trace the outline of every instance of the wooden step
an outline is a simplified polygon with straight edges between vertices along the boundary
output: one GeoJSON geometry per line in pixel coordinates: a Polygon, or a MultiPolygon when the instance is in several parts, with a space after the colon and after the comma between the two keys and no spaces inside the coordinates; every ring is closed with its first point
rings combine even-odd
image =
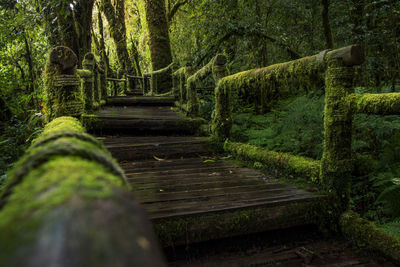
{"type": "MultiPolygon", "coordinates": [[[[209,154],[207,147],[208,141],[204,138],[199,138],[180,136],[154,136],[148,137],[139,136],[135,137],[110,137],[100,138],[115,158],[120,161],[153,159],[157,158],[161,161],[173,158],[183,158],[209,154]]],[[[138,166],[131,166],[135,168],[138,166]]]]}
{"type": "Polygon", "coordinates": [[[114,97],[108,97],[107,100],[107,105],[110,106],[173,106],[175,101],[174,97],[166,97],[146,96],[118,96],[114,97]]]}
{"type": "Polygon", "coordinates": [[[191,119],[184,117],[173,111],[167,106],[108,106],[99,111],[94,115],[83,115],[82,118],[84,123],[91,132],[102,134],[118,134],[122,133],[132,135],[158,135],[163,133],[187,135],[194,134],[198,131],[200,127],[205,121],[201,119],[191,119]]]}
{"type": "Polygon", "coordinates": [[[302,225],[312,224],[313,219],[310,213],[319,202],[326,197],[299,189],[289,184],[280,182],[252,169],[239,167],[231,162],[217,159],[200,157],[159,160],[132,161],[120,163],[125,171],[129,182],[136,197],[147,211],[161,242],[165,246],[178,245],[270,230],[281,229],[302,225]]]}

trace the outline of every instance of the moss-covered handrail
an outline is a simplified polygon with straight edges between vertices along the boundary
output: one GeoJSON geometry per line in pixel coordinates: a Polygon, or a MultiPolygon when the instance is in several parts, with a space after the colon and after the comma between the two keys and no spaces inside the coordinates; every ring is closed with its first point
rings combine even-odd
{"type": "Polygon", "coordinates": [[[123,172],[107,150],[95,140],[86,134],[85,130],[77,119],[70,117],[60,117],[47,124],[42,133],[15,166],[0,193],[0,262],[5,266],[155,266],[165,266],[149,221],[129,191],[123,172]]]}
{"type": "Polygon", "coordinates": [[[180,68],[172,74],[173,84],[173,94],[178,101],[176,105],[184,110],[186,110],[185,105],[186,107],[187,97],[187,90],[186,86],[187,80],[194,72],[191,62],[187,62],[185,66],[180,68]]]}
{"type": "Polygon", "coordinates": [[[143,74],[144,78],[150,80],[150,92],[149,92],[151,95],[165,93],[172,89],[172,73],[174,73],[177,67],[176,63],[172,62],[171,64],[162,69],[158,70],[148,73],[143,74]]]}
{"type": "Polygon", "coordinates": [[[198,115],[199,109],[199,101],[196,88],[198,83],[203,79],[208,76],[212,74],[215,85],[217,85],[219,80],[226,76],[228,72],[226,65],[227,60],[225,55],[221,54],[217,54],[213,59],[199,70],[192,75],[186,80],[187,100],[187,111],[189,115],[194,116],[198,115]]]}
{"type": "Polygon", "coordinates": [[[354,45],[331,51],[327,50],[315,55],[284,63],[273,65],[265,68],[249,70],[225,77],[220,80],[216,89],[216,110],[212,126],[213,139],[221,142],[229,138],[232,125],[232,110],[237,101],[240,92],[248,92],[255,95],[261,105],[267,107],[273,98],[283,98],[291,94],[296,94],[307,90],[297,90],[289,91],[290,85],[310,87],[317,85],[320,91],[325,86],[324,149],[321,164],[321,171],[320,178],[328,191],[338,198],[336,203],[340,203],[340,210],[346,210],[349,198],[350,178],[352,168],[351,153],[351,132],[352,114],[350,106],[356,106],[348,99],[357,99],[348,96],[354,91],[352,87],[353,75],[353,66],[361,64],[364,60],[361,46],[354,45]]]}

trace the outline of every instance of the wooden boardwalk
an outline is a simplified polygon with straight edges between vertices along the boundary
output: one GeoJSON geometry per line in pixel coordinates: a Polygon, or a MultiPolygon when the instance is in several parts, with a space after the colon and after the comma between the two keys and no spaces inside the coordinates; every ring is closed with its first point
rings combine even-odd
{"type": "Polygon", "coordinates": [[[200,138],[189,135],[195,131],[190,120],[179,115],[171,110],[172,100],[168,105],[164,99],[160,99],[161,104],[157,105],[157,98],[134,98],[129,99],[112,99],[108,107],[98,113],[98,118],[102,120],[102,130],[113,134],[100,137],[124,170],[137,200],[143,205],[153,223],[161,242],[165,246],[184,244],[232,236],[309,224],[313,222],[308,213],[322,197],[266,176],[259,171],[239,166],[234,162],[215,155],[211,152],[206,138],[200,138]],[[176,132],[187,136],[176,135],[176,132]],[[173,127],[179,124],[179,128],[173,127]]]}

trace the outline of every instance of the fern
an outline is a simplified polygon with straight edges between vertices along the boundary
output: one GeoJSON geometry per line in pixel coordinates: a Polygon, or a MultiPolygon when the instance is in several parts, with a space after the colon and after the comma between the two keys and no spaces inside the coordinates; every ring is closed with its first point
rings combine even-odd
{"type": "Polygon", "coordinates": [[[380,226],[379,228],[381,229],[390,235],[395,237],[400,238],[400,219],[398,219],[394,221],[380,226]]]}

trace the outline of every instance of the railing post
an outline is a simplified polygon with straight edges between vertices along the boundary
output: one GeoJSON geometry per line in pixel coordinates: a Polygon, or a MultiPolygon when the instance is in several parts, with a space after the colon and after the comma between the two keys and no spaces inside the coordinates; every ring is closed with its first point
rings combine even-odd
{"type": "Polygon", "coordinates": [[[229,87],[224,85],[222,82],[219,82],[216,87],[215,92],[215,113],[211,127],[213,140],[214,139],[219,142],[224,142],[230,136],[230,132],[232,127],[232,115],[231,117],[232,109],[231,105],[232,99],[232,95],[233,93],[229,87]]]}
{"type": "Polygon", "coordinates": [[[82,87],[83,97],[85,104],[85,112],[89,113],[93,111],[94,107],[94,73],[95,64],[94,63],[94,55],[91,53],[87,53],[84,58],[83,63],[82,61],[83,69],[83,70],[78,72],[82,80],[82,87]]]}
{"type": "Polygon", "coordinates": [[[99,67],[100,79],[100,84],[101,98],[101,102],[105,101],[108,95],[107,90],[107,72],[104,61],[100,61],[99,67]]]}
{"type": "Polygon", "coordinates": [[[101,94],[100,89],[100,74],[98,62],[96,61],[95,56],[93,60],[94,64],[93,76],[94,80],[94,108],[97,109],[100,107],[101,94]]]}
{"type": "Polygon", "coordinates": [[[181,99],[180,97],[181,104],[185,104],[183,103],[187,102],[187,82],[188,78],[194,74],[194,70],[191,62],[187,62],[185,67],[184,76],[183,74],[180,78],[180,93],[181,99]]]}
{"type": "Polygon", "coordinates": [[[80,116],[83,112],[83,103],[80,95],[79,79],[76,72],[76,68],[78,61],[77,57],[73,51],[67,47],[60,46],[53,49],[50,53],[43,76],[44,80],[46,101],[47,120],[50,121],[58,117],[67,115],[72,116],[80,116]]]}
{"type": "Polygon", "coordinates": [[[348,207],[350,193],[351,175],[353,168],[351,156],[352,130],[352,119],[353,115],[349,106],[345,100],[348,95],[354,92],[353,86],[353,81],[354,71],[353,67],[345,65],[342,58],[328,58],[327,63],[327,68],[325,80],[326,87],[325,92],[324,131],[324,137],[323,156],[321,162],[321,177],[325,187],[337,200],[339,210],[344,212],[348,207]]]}
{"type": "Polygon", "coordinates": [[[222,54],[219,54],[215,57],[212,68],[213,76],[215,83],[215,85],[216,87],[219,81],[219,80],[228,75],[228,71],[226,66],[227,60],[226,56],[222,54]]]}

